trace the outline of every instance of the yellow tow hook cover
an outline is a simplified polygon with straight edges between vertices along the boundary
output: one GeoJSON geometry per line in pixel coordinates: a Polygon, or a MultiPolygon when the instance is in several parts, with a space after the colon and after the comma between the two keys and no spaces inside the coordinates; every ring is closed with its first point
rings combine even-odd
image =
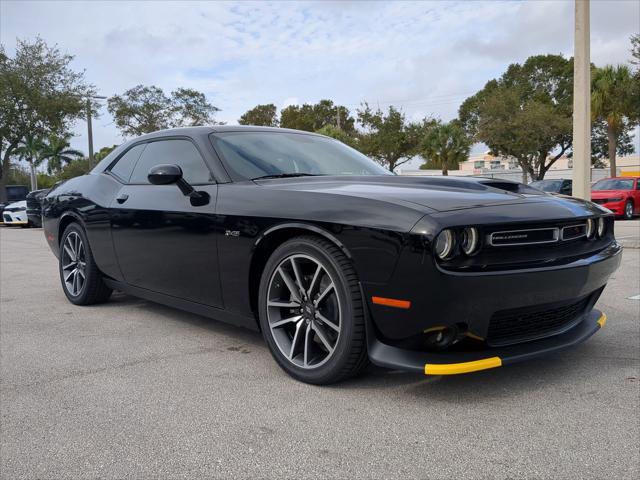
{"type": "Polygon", "coordinates": [[[468,362],[448,364],[425,364],[425,375],[450,375],[467,373],[499,367],[503,364],[499,357],[491,357],[489,358],[468,362]]]}

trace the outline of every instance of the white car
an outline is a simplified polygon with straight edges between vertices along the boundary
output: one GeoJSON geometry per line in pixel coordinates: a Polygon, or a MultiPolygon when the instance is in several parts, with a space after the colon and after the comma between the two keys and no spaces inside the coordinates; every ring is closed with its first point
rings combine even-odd
{"type": "Polygon", "coordinates": [[[15,225],[28,226],[28,219],[26,211],[27,205],[26,199],[7,205],[2,212],[2,220],[5,225],[15,225]]]}

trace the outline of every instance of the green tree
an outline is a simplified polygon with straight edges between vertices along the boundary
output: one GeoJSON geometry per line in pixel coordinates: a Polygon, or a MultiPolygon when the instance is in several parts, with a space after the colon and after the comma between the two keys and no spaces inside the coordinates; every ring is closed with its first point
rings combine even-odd
{"type": "Polygon", "coordinates": [[[262,104],[254,107],[243,114],[240,118],[238,122],[241,125],[253,125],[260,126],[277,127],[279,123],[277,113],[277,107],[273,104],[262,104]]]}
{"type": "Polygon", "coordinates": [[[591,103],[592,121],[600,120],[605,122],[608,142],[608,154],[611,176],[616,176],[616,164],[617,142],[618,137],[625,127],[626,122],[637,116],[638,104],[634,102],[633,94],[634,82],[629,68],[623,64],[618,66],[607,66],[595,69],[592,75],[592,86],[591,103]]]}
{"type": "Polygon", "coordinates": [[[61,180],[67,180],[79,176],[87,174],[89,171],[89,162],[88,158],[81,158],[72,161],[61,168],[60,172],[55,175],[56,181],[61,180]]]}
{"type": "Polygon", "coordinates": [[[214,115],[219,109],[208,102],[204,94],[195,90],[181,88],[174,91],[168,97],[160,87],[138,85],[119,95],[114,95],[107,100],[107,109],[112,116],[118,129],[126,136],[136,136],[168,128],[214,124],[214,115]]]}
{"type": "Polygon", "coordinates": [[[350,135],[343,130],[335,126],[331,125],[326,125],[320,129],[315,132],[335,139],[354,148],[358,148],[358,135],[350,135]]]}
{"type": "Polygon", "coordinates": [[[109,147],[102,147],[94,156],[96,160],[96,161],[100,161],[103,159],[110,153],[118,147],[118,145],[113,145],[109,147]]]}
{"type": "Polygon", "coordinates": [[[366,102],[358,111],[358,120],[364,130],[358,137],[358,149],[375,160],[389,170],[393,171],[399,166],[407,162],[419,153],[421,141],[427,130],[433,126],[435,122],[426,120],[421,123],[407,123],[404,113],[391,105],[386,113],[380,110],[373,111],[366,102]]]}
{"type": "Polygon", "coordinates": [[[183,88],[179,88],[171,93],[171,99],[173,114],[173,120],[171,126],[176,127],[201,126],[215,124],[214,116],[220,109],[212,105],[206,98],[204,94],[194,89],[183,88]]]}
{"type": "Polygon", "coordinates": [[[44,153],[44,142],[39,138],[31,135],[27,135],[19,146],[15,150],[15,154],[18,155],[20,159],[25,161],[28,163],[30,171],[30,178],[31,190],[36,190],[38,186],[36,168],[45,160],[44,153]]]}
{"type": "Polygon", "coordinates": [[[470,140],[460,125],[457,122],[453,121],[448,123],[439,123],[428,131],[421,145],[421,153],[424,158],[429,160],[422,166],[426,168],[434,166],[442,169],[442,175],[447,176],[449,169],[459,169],[459,163],[468,160],[471,144],[470,140]]]}
{"type": "Polygon", "coordinates": [[[473,140],[486,143],[495,155],[515,158],[523,169],[534,179],[542,179],[549,168],[560,158],[571,149],[572,137],[572,108],[573,62],[558,55],[541,55],[528,58],[523,64],[512,64],[500,78],[489,81],[481,91],[464,101],[459,110],[459,118],[463,127],[473,140]]]}
{"type": "MultiPolygon", "coordinates": [[[[609,145],[607,131],[607,126],[605,122],[601,120],[597,120],[592,124],[591,143],[591,151],[592,165],[598,168],[605,168],[609,155],[609,145]]],[[[617,132],[616,139],[616,155],[621,156],[633,154],[635,150],[632,133],[632,125],[627,121],[622,128],[617,132]]]]}
{"type": "Polygon", "coordinates": [[[5,52],[4,46],[0,45],[0,148],[2,160],[0,164],[0,201],[6,200],[6,180],[3,172],[8,170],[12,157],[28,135],[34,138],[47,136],[51,134],[62,135],[69,130],[70,125],[77,119],[85,116],[85,96],[94,93],[93,87],[84,82],[84,74],[73,71],[69,66],[74,57],[62,53],[55,47],[49,47],[40,37],[32,42],[18,40],[14,57],[9,57],[5,52]]]}
{"type": "Polygon", "coordinates": [[[43,160],[47,160],[47,172],[50,174],[54,173],[60,170],[64,164],[68,164],[73,160],[84,156],[81,151],[70,148],[68,138],[55,136],[50,136],[47,141],[42,143],[41,148],[41,156],[43,160]]]}
{"type": "Polygon", "coordinates": [[[345,131],[350,134],[355,133],[355,119],[351,117],[349,111],[346,107],[334,104],[332,100],[321,100],[316,104],[291,105],[281,111],[280,120],[280,126],[283,128],[289,128],[314,132],[328,125],[332,125],[345,131]]]}

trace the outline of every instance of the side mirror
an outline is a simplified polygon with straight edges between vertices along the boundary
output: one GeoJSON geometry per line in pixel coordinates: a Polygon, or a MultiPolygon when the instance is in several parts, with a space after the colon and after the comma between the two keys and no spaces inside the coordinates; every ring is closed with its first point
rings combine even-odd
{"type": "Polygon", "coordinates": [[[180,190],[184,196],[189,196],[192,206],[199,206],[206,205],[209,201],[210,196],[206,191],[198,192],[184,179],[182,170],[178,165],[172,164],[164,164],[152,167],[148,174],[148,179],[151,184],[156,185],[164,185],[175,184],[180,190]]]}
{"type": "Polygon", "coordinates": [[[158,185],[164,185],[177,183],[178,181],[182,179],[183,174],[181,169],[178,165],[172,164],[165,164],[163,165],[157,165],[151,168],[148,174],[148,179],[151,184],[158,185]]]}

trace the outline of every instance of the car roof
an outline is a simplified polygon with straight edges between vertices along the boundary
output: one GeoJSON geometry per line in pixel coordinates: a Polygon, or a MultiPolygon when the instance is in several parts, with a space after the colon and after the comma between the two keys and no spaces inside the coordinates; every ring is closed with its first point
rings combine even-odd
{"type": "Polygon", "coordinates": [[[638,176],[618,176],[616,177],[607,177],[599,180],[597,181],[613,179],[621,180],[636,179],[640,179],[640,177],[638,176]]]}
{"type": "Polygon", "coordinates": [[[132,139],[136,141],[147,139],[158,138],[170,136],[183,135],[189,136],[213,133],[236,132],[266,132],[289,133],[298,133],[321,136],[313,132],[274,127],[243,125],[215,125],[211,126],[206,126],[184,127],[174,128],[162,130],[143,135],[132,139]]]}

